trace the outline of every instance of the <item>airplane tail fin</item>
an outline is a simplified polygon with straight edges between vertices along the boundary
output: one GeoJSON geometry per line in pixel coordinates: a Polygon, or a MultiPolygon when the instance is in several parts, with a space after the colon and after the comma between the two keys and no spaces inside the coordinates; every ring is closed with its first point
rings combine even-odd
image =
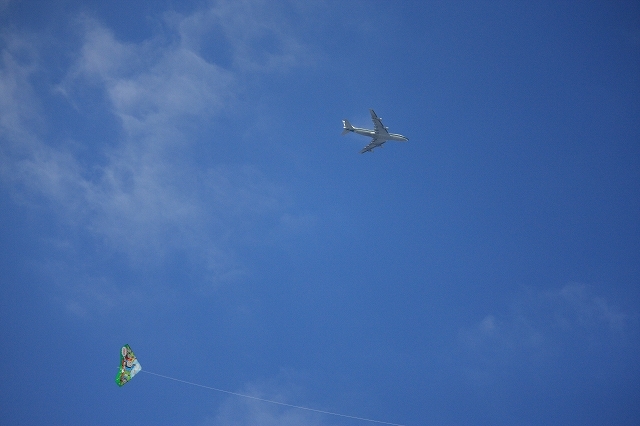
{"type": "Polygon", "coordinates": [[[344,119],[343,122],[343,128],[342,135],[344,135],[348,133],[348,132],[352,132],[354,129],[353,127],[347,119],[344,119]]]}

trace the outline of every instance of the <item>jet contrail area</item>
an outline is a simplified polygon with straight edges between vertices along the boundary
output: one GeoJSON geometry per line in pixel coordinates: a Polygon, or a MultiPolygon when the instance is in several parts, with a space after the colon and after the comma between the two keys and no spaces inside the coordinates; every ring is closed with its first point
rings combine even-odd
{"type": "Polygon", "coordinates": [[[394,426],[403,426],[405,425],[371,419],[353,416],[332,412],[311,408],[275,401],[238,393],[199,384],[171,377],[148,371],[143,369],[142,372],[178,382],[215,391],[224,393],[240,397],[247,398],[273,404],[304,410],[330,415],[343,417],[363,421],[394,426]]]}

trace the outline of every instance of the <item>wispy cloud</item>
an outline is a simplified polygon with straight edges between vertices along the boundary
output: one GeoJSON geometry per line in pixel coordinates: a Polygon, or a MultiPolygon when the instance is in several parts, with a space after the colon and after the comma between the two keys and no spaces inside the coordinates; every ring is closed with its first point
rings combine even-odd
{"type": "Polygon", "coordinates": [[[472,328],[462,330],[460,334],[461,341],[470,347],[497,346],[542,348],[546,345],[560,344],[566,336],[579,334],[585,338],[594,335],[605,338],[615,339],[632,330],[636,322],[634,315],[625,313],[613,305],[604,297],[596,295],[590,287],[584,284],[570,283],[559,289],[538,292],[528,291],[515,298],[505,312],[488,314],[472,328]]]}
{"type": "MultiPolygon", "coordinates": [[[[137,44],[130,44],[117,41],[111,32],[93,20],[84,17],[84,41],[79,59],[62,88],[73,90],[77,84],[83,85],[94,79],[104,87],[114,112],[121,120],[128,135],[155,138],[164,135],[163,131],[177,127],[176,120],[186,116],[207,117],[215,114],[228,104],[236,89],[233,72],[203,59],[196,51],[178,43],[163,44],[159,39],[137,44]]],[[[160,142],[168,143],[173,135],[161,137],[160,142]]]]}
{"type": "Polygon", "coordinates": [[[294,426],[331,424],[326,422],[321,422],[320,415],[293,408],[282,409],[277,406],[267,403],[245,399],[237,399],[229,398],[222,404],[218,413],[213,419],[206,420],[203,424],[208,426],[229,425],[234,425],[238,426],[245,425],[277,425],[294,426]]]}
{"type": "Polygon", "coordinates": [[[39,127],[40,117],[41,112],[36,101],[36,95],[29,81],[38,68],[38,53],[31,39],[14,34],[3,34],[1,40],[4,46],[1,53],[0,82],[0,134],[3,139],[2,152],[5,156],[12,155],[22,155],[36,142],[31,129],[39,127]]]}
{"type": "Polygon", "coordinates": [[[167,14],[170,21],[174,22],[179,31],[183,46],[198,52],[206,54],[207,47],[203,46],[203,40],[214,38],[216,42],[227,44],[231,56],[230,65],[235,69],[245,71],[278,71],[313,61],[308,47],[290,32],[294,10],[298,9],[295,4],[286,2],[280,5],[286,8],[289,13],[282,13],[273,2],[261,0],[221,0],[212,3],[212,7],[196,12],[186,17],[174,14],[167,14]]]}
{"type": "MultiPolygon", "coordinates": [[[[195,154],[200,126],[210,128],[210,122],[224,110],[227,117],[248,73],[272,72],[296,65],[305,54],[302,45],[281,26],[266,2],[254,1],[233,2],[219,1],[190,15],[167,14],[166,32],[141,43],[120,42],[115,34],[96,20],[83,16],[79,18],[81,43],[80,51],[60,51],[76,58],[63,79],[46,94],[33,81],[34,75],[45,72],[47,65],[39,56],[37,39],[9,34],[4,36],[0,74],[0,170],[3,182],[18,200],[44,198],[67,225],[93,238],[102,239],[113,250],[126,253],[132,264],[157,264],[174,250],[187,251],[200,258],[199,262],[213,281],[242,275],[243,263],[234,257],[232,241],[248,237],[245,233],[262,217],[281,216],[290,223],[293,214],[287,211],[289,201],[282,186],[271,181],[254,166],[218,163],[202,165],[195,154]],[[75,108],[76,114],[69,122],[83,122],[87,110],[99,105],[104,111],[105,126],[111,125],[108,138],[52,134],[56,126],[47,126],[53,115],[44,99],[55,92],[75,108]],[[206,35],[217,30],[233,58],[232,63],[221,65],[206,55],[206,35]]],[[[97,291],[98,299],[106,293],[97,291]]],[[[93,280],[99,288],[101,280],[93,280]]]]}
{"type": "Polygon", "coordinates": [[[569,331],[579,329],[602,328],[610,333],[624,333],[634,320],[632,316],[623,312],[609,302],[605,297],[594,295],[592,289],[583,284],[573,283],[565,286],[558,292],[547,292],[543,295],[548,301],[558,307],[555,311],[555,324],[563,330],[569,331]]]}
{"type": "Polygon", "coordinates": [[[600,353],[602,362],[613,351],[627,351],[631,340],[638,336],[638,313],[626,312],[612,304],[607,297],[596,294],[593,288],[583,284],[571,283],[558,289],[541,291],[524,290],[502,311],[488,313],[473,326],[460,330],[459,339],[463,363],[462,369],[472,378],[487,380],[491,374],[501,375],[516,368],[535,369],[550,363],[555,365],[581,358],[586,353],[600,353]]]}
{"type": "MultiPolygon", "coordinates": [[[[248,425],[280,425],[291,426],[336,424],[327,420],[327,416],[322,414],[297,408],[288,407],[247,398],[233,396],[227,398],[218,408],[215,416],[205,420],[201,425],[206,426],[231,425],[241,426],[248,425]]],[[[267,383],[258,384],[254,383],[248,385],[239,393],[257,398],[285,403],[292,403],[292,396],[300,394],[299,386],[290,384],[278,384],[272,380],[267,383]]]]}

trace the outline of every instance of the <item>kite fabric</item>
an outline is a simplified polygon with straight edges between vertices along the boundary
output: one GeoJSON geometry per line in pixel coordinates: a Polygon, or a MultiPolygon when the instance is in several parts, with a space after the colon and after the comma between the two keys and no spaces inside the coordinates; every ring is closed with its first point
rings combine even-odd
{"type": "Polygon", "coordinates": [[[122,386],[132,379],[142,368],[136,357],[128,344],[126,344],[121,348],[120,363],[119,370],[115,380],[118,386],[122,386]]]}

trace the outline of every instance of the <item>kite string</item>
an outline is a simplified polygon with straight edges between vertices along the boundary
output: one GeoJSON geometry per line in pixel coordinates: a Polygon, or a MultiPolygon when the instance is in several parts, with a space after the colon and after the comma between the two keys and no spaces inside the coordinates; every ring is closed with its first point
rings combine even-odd
{"type": "Polygon", "coordinates": [[[331,415],[382,424],[394,426],[403,426],[405,425],[359,417],[321,410],[270,400],[248,395],[225,390],[207,386],[183,380],[152,372],[145,370],[140,371],[157,376],[186,384],[232,395],[251,399],[284,406],[331,415]]]}

